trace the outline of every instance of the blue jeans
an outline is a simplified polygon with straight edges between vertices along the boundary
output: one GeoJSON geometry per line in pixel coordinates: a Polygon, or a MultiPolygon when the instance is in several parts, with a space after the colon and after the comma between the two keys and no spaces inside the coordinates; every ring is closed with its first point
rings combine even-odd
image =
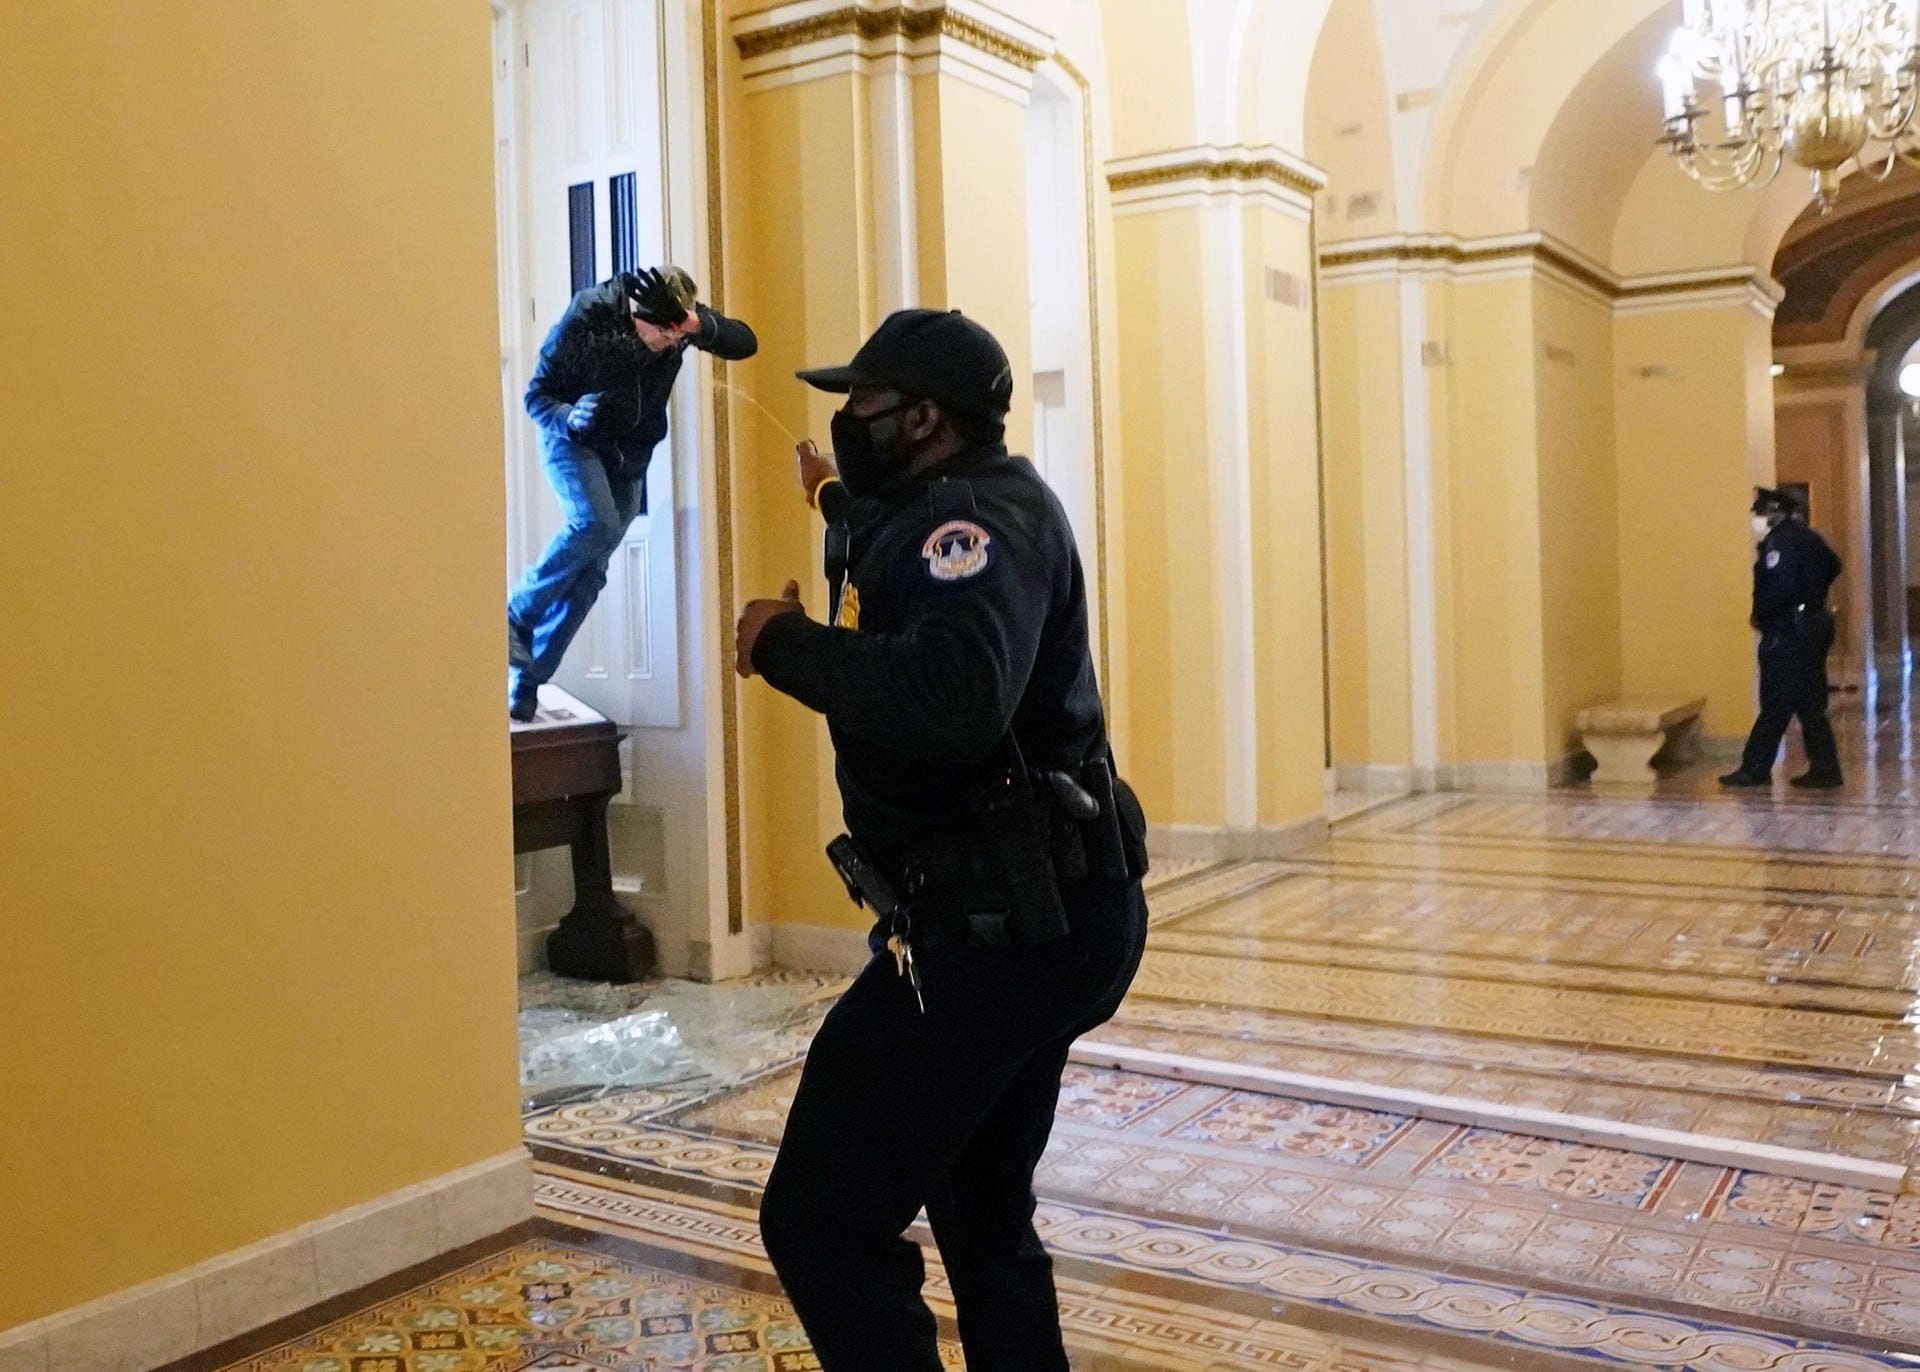
{"type": "Polygon", "coordinates": [[[592,450],[544,431],[540,437],[543,469],[567,519],[536,564],[527,570],[508,600],[508,616],[530,636],[533,663],[527,670],[510,669],[510,689],[515,693],[530,692],[555,674],[572,640],[606,584],[608,564],[643,501],[643,478],[611,478],[605,464],[592,450]]]}

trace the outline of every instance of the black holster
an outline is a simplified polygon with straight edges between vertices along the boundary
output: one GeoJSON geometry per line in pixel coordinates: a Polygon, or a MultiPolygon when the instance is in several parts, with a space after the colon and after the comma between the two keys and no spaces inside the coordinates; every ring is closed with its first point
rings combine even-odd
{"type": "Polygon", "coordinates": [[[1145,876],[1149,865],[1145,842],[1146,826],[1144,814],[1131,787],[1116,775],[1109,756],[1101,756],[1083,765],[1077,774],[1081,784],[1099,807],[1099,814],[1078,825],[1085,852],[1087,876],[1102,880],[1115,881],[1137,880],[1145,876]]]}
{"type": "Polygon", "coordinates": [[[976,947],[1030,946],[1055,941],[1070,932],[1061,884],[1089,879],[1117,882],[1139,879],[1147,870],[1144,817],[1130,788],[1116,777],[1106,755],[1068,771],[1030,772],[1010,737],[995,756],[996,765],[975,787],[969,798],[970,827],[914,846],[899,858],[902,889],[919,929],[976,947]]]}

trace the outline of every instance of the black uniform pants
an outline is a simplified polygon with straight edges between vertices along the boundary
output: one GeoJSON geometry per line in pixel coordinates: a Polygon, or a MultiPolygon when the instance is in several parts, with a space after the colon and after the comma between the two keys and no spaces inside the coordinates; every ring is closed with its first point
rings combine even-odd
{"type": "Polygon", "coordinates": [[[1798,716],[1812,774],[1838,777],[1841,771],[1836,741],[1827,713],[1830,690],[1825,661],[1833,639],[1832,620],[1824,615],[1803,615],[1763,632],[1759,650],[1760,709],[1743,756],[1741,771],[1758,777],[1770,773],[1790,720],[1798,716]]]}
{"type": "Polygon", "coordinates": [[[766,1248],[826,1372],[939,1372],[935,1320],[919,1294],[925,1277],[921,1251],[903,1235],[924,1205],[950,1279],[969,1372],[1067,1372],[1049,1259],[1034,1231],[1032,1177],[1050,1133],[1068,1050],[1076,1037],[1113,1016],[1131,982],[1145,944],[1146,906],[1139,884],[1081,882],[1064,891],[1072,932],[1056,943],[1021,949],[965,949],[926,959],[921,968],[925,1015],[889,953],[877,955],[827,1016],[809,1052],[759,1215],[766,1248]]]}

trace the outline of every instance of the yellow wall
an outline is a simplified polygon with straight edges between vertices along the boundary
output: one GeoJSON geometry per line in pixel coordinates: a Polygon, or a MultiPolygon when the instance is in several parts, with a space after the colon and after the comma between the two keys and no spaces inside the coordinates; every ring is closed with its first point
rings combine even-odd
{"type": "Polygon", "coordinates": [[[1550,281],[1535,279],[1536,358],[1543,677],[1541,744],[1547,761],[1563,757],[1574,745],[1572,722],[1579,708],[1616,697],[1621,683],[1619,537],[1614,438],[1613,315],[1609,305],[1550,281]]]}
{"type": "Polygon", "coordinates": [[[1621,316],[1615,340],[1622,386],[1617,430],[1620,501],[1623,675],[1628,694],[1706,695],[1705,729],[1714,736],[1739,737],[1752,721],[1754,655],[1749,627],[1752,549],[1746,518],[1754,484],[1770,484],[1773,468],[1769,330],[1765,320],[1745,307],[1725,307],[1621,316]]]}
{"type": "Polygon", "coordinates": [[[0,1281],[0,1328],[140,1282],[513,1147],[518,1139],[507,755],[501,696],[502,497],[488,21],[484,7],[405,8],[356,0],[323,6],[24,6],[11,13],[0,101],[0,309],[12,334],[7,464],[0,478],[0,624],[16,658],[0,689],[2,904],[12,933],[0,963],[0,1034],[10,1066],[0,1124],[0,1246],[16,1279],[0,1281]]]}
{"type": "Polygon", "coordinates": [[[1254,5],[1249,12],[1240,71],[1233,74],[1209,72],[1203,79],[1236,80],[1239,88],[1239,124],[1244,142],[1298,150],[1305,146],[1306,96],[1331,0],[1289,0],[1284,4],[1254,5]]]}
{"type": "MultiPolygon", "coordinates": [[[[728,228],[736,308],[759,328],[762,347],[756,358],[733,369],[732,382],[769,407],[788,427],[827,448],[830,417],[842,398],[810,390],[792,376],[796,369],[846,361],[884,316],[875,235],[888,231],[875,214],[867,76],[848,74],[744,90],[730,80],[730,183],[752,191],[730,197],[728,228]]],[[[1025,107],[952,77],[929,73],[913,81],[919,303],[962,309],[992,330],[1007,349],[1016,377],[1031,376],[1026,255],[1025,107]]],[[[828,736],[816,714],[754,682],[740,693],[746,902],[751,917],[780,923],[845,928],[864,927],[870,917],[849,902],[820,852],[843,825],[828,736]]],[[[748,405],[734,406],[734,532],[737,600],[776,594],[788,578],[800,580],[811,612],[824,617],[828,597],[821,569],[821,522],[799,501],[789,445],[748,405]]],[[[1017,452],[1031,445],[1032,395],[1017,388],[1007,438],[1017,452]]]]}
{"type": "Polygon", "coordinates": [[[1533,283],[1526,277],[1458,284],[1445,289],[1445,309],[1436,318],[1450,342],[1450,359],[1443,369],[1446,401],[1436,419],[1436,441],[1447,449],[1437,480],[1446,481],[1448,510],[1436,520],[1446,556],[1439,584],[1448,635],[1441,652],[1450,687],[1442,703],[1452,719],[1443,759],[1491,763],[1545,761],[1541,725],[1546,710],[1542,643],[1540,486],[1535,381],[1540,362],[1533,344],[1533,283]]]}
{"type": "MultiPolygon", "coordinates": [[[[1529,227],[1548,233],[1596,261],[1607,262],[1622,204],[1643,168],[1660,125],[1661,109],[1655,72],[1676,25],[1676,15],[1657,9],[1608,46],[1574,47],[1556,52],[1552,60],[1563,62],[1569,56],[1590,64],[1564,97],[1529,168],[1529,227]]],[[[1598,25],[1611,26],[1616,6],[1562,6],[1570,28],[1560,41],[1578,43],[1598,25]]],[[[1673,161],[1664,149],[1654,149],[1661,158],[1673,161]]]]}
{"type": "MultiPolygon", "coordinates": [[[[1021,104],[952,76],[926,75],[915,79],[916,177],[921,191],[917,212],[922,270],[920,304],[930,308],[959,308],[988,328],[1006,349],[1014,378],[1031,378],[1030,289],[1026,244],[1026,109],[1021,104]]],[[[1032,451],[1032,397],[1029,387],[1017,385],[1007,423],[1007,445],[1013,453],[1032,451]]]]}
{"type": "Polygon", "coordinates": [[[1283,826],[1316,815],[1324,808],[1326,759],[1320,523],[1320,447],[1311,302],[1298,307],[1267,299],[1265,270],[1276,267],[1305,281],[1311,274],[1311,228],[1306,222],[1270,209],[1243,210],[1248,331],[1250,492],[1253,521],[1252,550],[1260,823],[1283,826]]]}
{"type": "Polygon", "coordinates": [[[1645,67],[1609,60],[1615,45],[1630,39],[1669,0],[1618,0],[1605,4],[1572,4],[1559,0],[1522,0],[1493,12],[1450,71],[1434,113],[1422,194],[1430,226],[1470,238],[1556,226],[1532,218],[1535,178],[1545,174],[1551,199],[1564,204],[1550,189],[1556,183],[1601,212],[1619,204],[1641,161],[1615,156],[1624,127],[1642,149],[1647,139],[1637,121],[1620,121],[1622,109],[1658,111],[1657,101],[1647,106],[1649,77],[1645,67]],[[1588,159],[1588,180],[1560,179],[1569,169],[1554,163],[1562,155],[1588,159]],[[1578,101],[1571,98],[1595,66],[1609,67],[1611,77],[1578,101]],[[1575,122],[1555,126],[1571,107],[1575,122]]]}
{"type": "Polygon", "coordinates": [[[1194,74],[1189,35],[1188,0],[1124,0],[1124,6],[1102,3],[1106,66],[1110,81],[1111,156],[1124,157],[1190,146],[1196,139],[1194,74]]]}
{"type": "MultiPolygon", "coordinates": [[[[865,90],[853,77],[769,87],[739,97],[734,184],[754,187],[752,194],[733,197],[730,236],[738,308],[758,329],[762,348],[754,359],[733,369],[732,381],[773,410],[787,427],[828,447],[829,418],[842,400],[806,387],[792,376],[800,368],[845,362],[878,321],[867,185],[865,90]]],[[[848,900],[821,851],[843,827],[826,732],[814,712],[754,681],[740,691],[747,910],[752,918],[849,928],[868,922],[848,900]]],[[[776,595],[787,579],[800,580],[811,614],[824,618],[828,598],[821,566],[821,523],[799,499],[789,444],[747,404],[734,407],[734,501],[737,599],[776,595]]]]}
{"type": "Polygon", "coordinates": [[[1326,174],[1329,186],[1320,198],[1319,236],[1321,244],[1393,232],[1397,222],[1391,123],[1392,104],[1380,51],[1373,0],[1334,0],[1327,11],[1306,88],[1305,148],[1308,159],[1326,174]]]}
{"type": "Polygon", "coordinates": [[[1215,626],[1216,593],[1203,532],[1213,527],[1205,406],[1210,360],[1194,295],[1194,273],[1203,253],[1200,215],[1189,211],[1133,215],[1115,221],[1117,288],[1123,325],[1119,337],[1119,399],[1126,458],[1120,477],[1124,489],[1127,559],[1114,572],[1124,583],[1128,611],[1126,668],[1130,687],[1132,748],[1126,761],[1149,815],[1158,823],[1216,825],[1225,823],[1220,641],[1215,626]]]}
{"type": "Polygon", "coordinates": [[[1332,742],[1335,764],[1403,766],[1411,762],[1407,536],[1400,372],[1399,284],[1392,280],[1326,287],[1321,292],[1322,396],[1326,453],[1327,559],[1332,742]]]}

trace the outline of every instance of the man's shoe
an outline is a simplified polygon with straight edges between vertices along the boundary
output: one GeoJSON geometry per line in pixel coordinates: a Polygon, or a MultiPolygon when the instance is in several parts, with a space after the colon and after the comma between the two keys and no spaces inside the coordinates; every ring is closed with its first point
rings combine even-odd
{"type": "Polygon", "coordinates": [[[531,633],[508,615],[508,656],[510,668],[524,670],[532,665],[531,633]]]}
{"type": "Polygon", "coordinates": [[[1722,787],[1730,789],[1751,789],[1771,786],[1772,779],[1770,775],[1750,773],[1743,770],[1738,770],[1719,777],[1719,783],[1722,787]]]}
{"type": "Polygon", "coordinates": [[[1790,786],[1804,790],[1828,791],[1841,789],[1844,785],[1842,774],[1810,771],[1802,775],[1790,779],[1790,786]]]}
{"type": "Polygon", "coordinates": [[[538,708],[537,686],[510,691],[509,715],[512,720],[523,723],[531,722],[535,719],[538,708]]]}

